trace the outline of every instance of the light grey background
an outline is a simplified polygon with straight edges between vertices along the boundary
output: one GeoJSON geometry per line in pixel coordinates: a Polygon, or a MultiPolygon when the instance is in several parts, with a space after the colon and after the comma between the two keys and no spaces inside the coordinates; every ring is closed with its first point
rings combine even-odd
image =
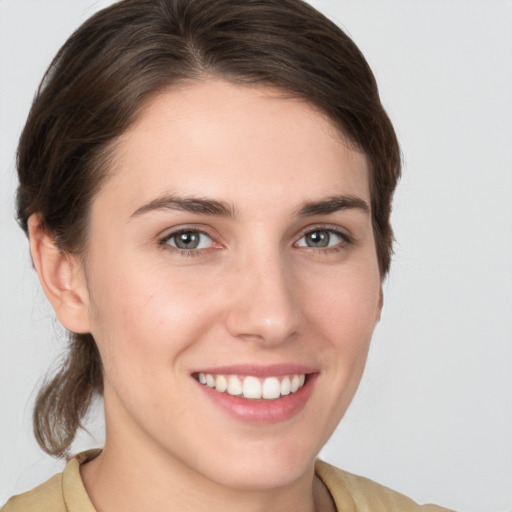
{"type": "MultiPolygon", "coordinates": [[[[393,219],[398,242],[392,272],[385,286],[385,308],[375,335],[366,374],[352,408],[321,455],[330,462],[387,484],[421,502],[432,501],[467,512],[503,512],[512,510],[512,6],[509,0],[319,0],[311,2],[348,30],[376,73],[385,105],[397,129],[404,155],[405,174],[396,197],[393,219]]],[[[14,165],[15,146],[37,84],[55,52],[77,25],[108,1],[78,0],[0,0],[0,502],[46,479],[63,466],[41,453],[31,435],[31,410],[36,388],[45,372],[64,347],[62,333],[55,332],[53,317],[31,268],[26,240],[13,221],[14,165]]],[[[101,444],[102,422],[98,418],[91,423],[91,436],[81,435],[76,450],[101,444]]]]}

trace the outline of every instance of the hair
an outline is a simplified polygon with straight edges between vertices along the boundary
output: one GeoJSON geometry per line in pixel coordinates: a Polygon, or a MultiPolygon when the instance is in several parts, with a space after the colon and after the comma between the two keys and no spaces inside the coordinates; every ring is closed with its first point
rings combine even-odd
{"type": "MultiPolygon", "coordinates": [[[[60,250],[80,255],[86,250],[90,202],[109,175],[109,158],[116,140],[134,120],[146,102],[164,89],[212,77],[221,78],[236,84],[257,84],[279,88],[291,96],[304,100],[328,116],[340,129],[342,134],[367,156],[369,162],[372,223],[381,278],[385,277],[389,269],[393,237],[390,222],[391,201],[400,173],[400,150],[392,125],[380,102],[376,81],[365,59],[353,41],[337,26],[309,5],[299,0],[124,0],[96,13],[72,34],[53,60],[40,85],[19,142],[17,162],[20,183],[17,198],[17,214],[20,225],[27,232],[28,217],[38,213],[43,228],[49,232],[60,250]]],[[[35,436],[41,447],[54,457],[66,455],[94,397],[103,391],[101,360],[93,336],[71,333],[66,360],[59,370],[39,391],[33,415],[35,436]]]]}

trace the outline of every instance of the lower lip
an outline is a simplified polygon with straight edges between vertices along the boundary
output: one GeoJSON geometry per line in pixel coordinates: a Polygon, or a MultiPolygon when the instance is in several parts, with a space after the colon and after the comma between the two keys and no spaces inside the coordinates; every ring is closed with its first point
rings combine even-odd
{"type": "Polygon", "coordinates": [[[293,393],[274,400],[254,400],[246,399],[240,396],[234,396],[224,392],[219,392],[214,389],[200,383],[196,381],[208,398],[231,416],[242,422],[257,425],[267,425],[279,423],[290,419],[299,413],[304,407],[312,392],[318,374],[309,374],[304,385],[300,389],[293,393]]]}

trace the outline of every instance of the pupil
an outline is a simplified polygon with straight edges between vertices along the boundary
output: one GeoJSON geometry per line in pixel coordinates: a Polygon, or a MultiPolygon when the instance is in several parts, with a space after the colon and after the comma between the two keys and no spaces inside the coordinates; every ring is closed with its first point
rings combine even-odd
{"type": "Polygon", "coordinates": [[[329,243],[330,237],[329,233],[325,231],[316,231],[318,232],[313,232],[307,235],[306,240],[308,246],[313,247],[327,247],[329,243]]]}
{"type": "Polygon", "coordinates": [[[197,233],[191,232],[185,232],[180,234],[176,238],[176,246],[181,249],[196,249],[199,244],[199,237],[197,233]]]}

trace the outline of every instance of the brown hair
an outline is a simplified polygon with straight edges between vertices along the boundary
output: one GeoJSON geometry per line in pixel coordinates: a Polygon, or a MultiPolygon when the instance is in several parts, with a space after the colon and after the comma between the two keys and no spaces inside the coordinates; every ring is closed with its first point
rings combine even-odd
{"type": "MultiPolygon", "coordinates": [[[[43,78],[19,142],[17,163],[20,183],[18,191],[17,212],[20,224],[26,232],[29,215],[37,213],[61,250],[80,254],[85,248],[87,239],[88,209],[92,198],[108,175],[110,151],[115,140],[133,121],[146,100],[169,86],[214,76],[239,84],[260,84],[278,87],[294,97],[302,98],[326,114],[339,126],[346,137],[367,154],[369,160],[372,218],[378,260],[382,278],[386,275],[390,264],[392,233],[389,221],[392,195],[400,174],[400,151],[393,128],[381,104],[374,76],[358,48],[343,31],[310,6],[299,0],[123,0],[95,14],[72,35],[60,50],[43,78]]],[[[71,333],[67,360],[60,370],[39,392],[34,411],[34,432],[41,447],[51,455],[62,456],[68,450],[94,395],[102,392],[101,361],[92,335],[71,333]]]]}

